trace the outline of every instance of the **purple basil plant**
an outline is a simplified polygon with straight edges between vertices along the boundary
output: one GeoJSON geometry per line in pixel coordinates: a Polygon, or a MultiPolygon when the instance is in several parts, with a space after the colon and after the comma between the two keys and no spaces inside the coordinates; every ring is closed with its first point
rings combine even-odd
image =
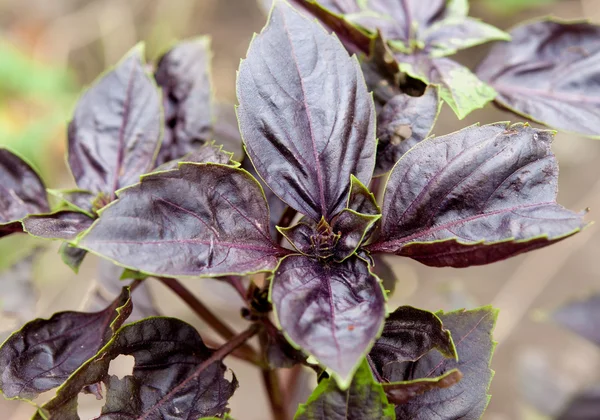
{"type": "MultiPolygon", "coordinates": [[[[466,267],[492,263],[563,240],[585,228],[584,212],[573,212],[557,204],[558,165],[550,147],[555,132],[521,123],[499,122],[472,126],[441,136],[430,135],[443,101],[461,118],[492,100],[535,121],[591,136],[600,135],[600,70],[592,65],[600,58],[599,28],[590,23],[543,20],[519,26],[508,34],[469,16],[466,0],[434,1],[278,0],[271,6],[267,25],[254,39],[238,70],[236,120],[233,108],[213,103],[210,82],[210,46],[207,37],[178,43],[155,63],[146,63],[140,45],[82,94],[68,128],[68,163],[78,188],[49,191],[33,168],[15,153],[0,148],[0,236],[24,232],[34,236],[62,241],[60,255],[75,271],[89,252],[102,257],[100,286],[112,292],[110,299],[98,292],[96,312],[63,312],[27,323],[0,346],[0,390],[6,398],[33,402],[41,393],[56,389],[55,397],[38,406],[34,419],[78,419],[78,394],[91,393],[105,400],[99,419],[231,419],[228,401],[240,384],[235,376],[226,378],[225,357],[236,357],[261,368],[274,419],[342,419],[480,419],[488,403],[496,310],[490,307],[434,313],[404,305],[392,310],[385,305],[394,281],[380,256],[384,253],[411,258],[431,267],[466,267]],[[218,278],[238,291],[247,329],[237,334],[176,278],[218,278]],[[159,281],[175,292],[226,341],[221,345],[205,338],[184,321],[159,315],[146,286],[148,281],[159,281]],[[315,390],[306,403],[291,407],[276,369],[293,368],[292,382],[304,365],[316,372],[315,390]],[[500,40],[475,73],[447,58],[458,50],[493,40],[500,40]],[[109,364],[121,354],[135,357],[132,374],[121,378],[109,374],[109,364]],[[258,335],[260,352],[248,341],[258,335]],[[51,207],[46,192],[60,202],[51,207]]],[[[9,273],[20,278],[32,274],[20,265],[9,273]]]]}

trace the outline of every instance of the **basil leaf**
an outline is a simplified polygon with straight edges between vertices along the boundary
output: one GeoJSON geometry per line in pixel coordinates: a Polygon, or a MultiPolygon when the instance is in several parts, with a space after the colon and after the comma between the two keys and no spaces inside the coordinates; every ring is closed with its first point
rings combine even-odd
{"type": "Polygon", "coordinates": [[[600,294],[594,294],[584,299],[571,302],[559,308],[552,313],[552,319],[562,326],[578,334],[584,338],[600,346],[600,294]]]}
{"type": "Polygon", "coordinates": [[[375,150],[375,113],[372,98],[368,92],[357,60],[349,57],[340,42],[316,23],[305,18],[283,2],[275,2],[268,25],[252,42],[247,57],[240,66],[237,85],[240,128],[247,152],[260,176],[279,197],[293,208],[317,221],[323,216],[328,220],[343,208],[350,186],[350,174],[354,175],[367,185],[373,173],[375,150]]]}
{"type": "Polygon", "coordinates": [[[552,133],[520,124],[497,123],[480,127],[472,126],[452,134],[421,142],[402,158],[391,173],[385,192],[380,236],[377,243],[366,247],[372,251],[383,251],[413,258],[427,265],[461,267],[490,263],[551,244],[578,232],[586,225],[581,214],[566,209],[556,203],[558,166],[551,149],[552,133]],[[409,177],[412,182],[402,182],[409,177]]]}
{"type": "Polygon", "coordinates": [[[34,236],[47,239],[54,239],[73,240],[82,232],[89,228],[95,220],[86,214],[75,211],[61,210],[53,213],[37,215],[30,215],[23,219],[23,227],[26,232],[34,236]]]}
{"type": "Polygon", "coordinates": [[[351,257],[340,263],[326,262],[298,255],[292,255],[283,259],[275,271],[272,281],[270,296],[278,320],[284,332],[289,339],[307,353],[312,355],[321,363],[329,368],[335,373],[340,387],[346,389],[360,361],[370,349],[375,339],[380,333],[385,315],[385,298],[379,280],[370,272],[366,263],[358,257],[351,257]]]}

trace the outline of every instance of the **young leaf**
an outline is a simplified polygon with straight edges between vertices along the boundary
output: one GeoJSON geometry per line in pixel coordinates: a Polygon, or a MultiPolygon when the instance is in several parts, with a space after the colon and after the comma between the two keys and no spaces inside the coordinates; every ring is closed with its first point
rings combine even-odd
{"type": "Polygon", "coordinates": [[[278,257],[285,254],[284,250],[273,243],[268,230],[269,217],[268,210],[261,187],[246,171],[226,165],[182,163],[177,170],[155,173],[142,177],[141,183],[120,191],[118,200],[103,210],[100,217],[85,235],[78,239],[78,246],[99,255],[128,268],[153,275],[176,276],[213,276],[229,274],[240,274],[271,270],[277,265],[278,257]]]}
{"type": "Polygon", "coordinates": [[[562,326],[578,334],[588,340],[600,346],[600,294],[595,294],[583,300],[571,302],[557,309],[552,315],[553,320],[562,326]]]}
{"type": "Polygon", "coordinates": [[[72,246],[66,242],[63,242],[59,249],[59,253],[63,262],[68,266],[77,274],[80,266],[84,259],[87,254],[85,250],[72,246]]]}
{"type": "Polygon", "coordinates": [[[511,33],[513,42],[496,44],[477,70],[477,75],[492,86],[498,93],[496,100],[498,104],[518,114],[558,129],[580,133],[589,136],[600,136],[600,129],[597,122],[600,118],[600,72],[597,65],[600,60],[600,26],[584,22],[569,23],[551,20],[543,20],[518,26],[511,33]]]}
{"type": "Polygon", "coordinates": [[[31,235],[47,239],[57,239],[70,240],[75,239],[77,235],[89,228],[95,220],[86,214],[75,211],[61,210],[53,213],[37,215],[31,215],[24,218],[22,222],[25,231],[31,235]]]}
{"type": "Polygon", "coordinates": [[[7,149],[0,148],[0,237],[16,232],[22,231],[20,220],[29,214],[50,212],[44,184],[40,177],[30,165],[20,157],[7,149]]]}
{"type": "Polygon", "coordinates": [[[494,89],[479,79],[469,69],[454,61],[444,57],[438,58],[429,56],[423,53],[417,53],[410,55],[399,53],[394,55],[400,64],[400,70],[426,83],[438,86],[440,96],[452,109],[460,120],[474,110],[481,108],[496,97],[496,93],[494,89]]]}
{"type": "Polygon", "coordinates": [[[175,318],[149,318],[121,328],[109,343],[72,375],[58,391],[56,397],[40,408],[34,419],[39,420],[50,418],[80,420],[77,411],[77,396],[85,387],[102,382],[107,388],[106,404],[102,409],[101,418],[173,419],[178,418],[195,419],[208,416],[222,416],[227,410],[227,402],[237,387],[235,376],[231,382],[224,378],[226,368],[221,361],[211,361],[212,350],[207,348],[198,333],[189,325],[175,318]],[[135,360],[133,374],[120,379],[108,373],[110,362],[121,354],[134,356],[135,360]]]}
{"type": "Polygon", "coordinates": [[[12,334],[0,348],[0,369],[3,373],[0,377],[0,389],[7,398],[32,399],[42,393],[60,385],[87,360],[96,354],[112,337],[115,332],[127,318],[132,309],[129,288],[123,288],[122,293],[105,309],[96,313],[68,312],[57,313],[47,320],[39,319],[29,322],[20,330],[12,334]]]}
{"type": "Polygon", "coordinates": [[[450,332],[442,326],[442,321],[433,313],[408,306],[401,306],[389,315],[380,338],[375,343],[368,357],[382,370],[387,364],[395,362],[416,361],[433,349],[438,350],[444,357],[457,359],[456,350],[450,332]]]}
{"type": "Polygon", "coordinates": [[[378,116],[377,134],[378,140],[375,176],[383,175],[388,172],[405,153],[416,144],[426,138],[431,132],[441,109],[441,104],[437,88],[428,87],[422,97],[415,97],[403,94],[395,96],[385,104],[378,116]]]}
{"type": "Polygon", "coordinates": [[[155,156],[160,145],[162,121],[160,98],[154,82],[146,72],[143,60],[143,49],[141,45],[134,49],[113,69],[97,80],[80,98],[68,130],[68,161],[78,187],[96,193],[103,192],[112,196],[118,189],[138,182],[140,175],[146,173],[153,167],[155,156]]]}
{"type": "Polygon", "coordinates": [[[188,153],[182,157],[165,163],[157,167],[153,172],[165,171],[179,168],[178,167],[179,163],[185,162],[198,163],[215,163],[237,167],[241,164],[232,160],[232,153],[223,150],[223,147],[214,145],[214,141],[210,143],[205,144],[193,151],[188,153]]]}
{"type": "Polygon", "coordinates": [[[427,265],[461,267],[490,263],[551,244],[579,232],[585,225],[583,214],[569,211],[556,203],[558,168],[556,160],[550,149],[553,133],[520,124],[497,123],[484,126],[471,126],[455,133],[421,142],[402,158],[392,171],[385,192],[381,233],[377,243],[366,247],[371,251],[383,251],[413,258],[427,265]]]}
{"type": "Polygon", "coordinates": [[[66,207],[79,212],[84,213],[91,217],[95,217],[93,204],[95,199],[97,198],[95,194],[85,190],[74,189],[68,190],[59,190],[47,189],[48,194],[60,199],[66,207]]]}
{"type": "Polygon", "coordinates": [[[340,42],[317,24],[300,15],[285,3],[277,1],[272,10],[269,23],[252,42],[247,57],[240,66],[237,85],[240,127],[247,151],[257,171],[273,191],[290,206],[316,221],[323,216],[328,220],[343,208],[350,186],[350,174],[354,175],[364,184],[368,184],[373,173],[375,150],[375,113],[372,98],[368,92],[357,59],[349,57],[340,42]]]}
{"type": "Polygon", "coordinates": [[[469,311],[461,310],[445,314],[441,313],[437,314],[445,327],[450,330],[455,341],[458,354],[458,360],[446,358],[437,351],[431,351],[415,362],[388,364],[383,370],[383,378],[390,382],[409,381],[419,379],[435,378],[455,369],[459,369],[463,376],[460,381],[447,388],[435,388],[413,398],[406,403],[396,406],[396,416],[400,419],[429,419],[452,420],[456,419],[477,420],[482,416],[490,398],[487,393],[493,374],[490,368],[490,361],[495,345],[491,336],[498,312],[489,307],[485,307],[469,311]]]}
{"type": "Polygon", "coordinates": [[[351,187],[346,206],[346,208],[365,215],[380,215],[381,211],[374,195],[366,186],[359,181],[356,177],[352,176],[351,179],[351,187]]]}
{"type": "Polygon", "coordinates": [[[210,75],[210,63],[211,59],[210,44],[210,37],[201,37],[196,39],[184,41],[177,44],[159,60],[155,74],[155,79],[163,91],[163,99],[166,127],[162,144],[157,159],[157,165],[179,158],[196,149],[212,138],[212,93],[210,75]]]}
{"type": "Polygon", "coordinates": [[[271,286],[270,296],[278,320],[284,332],[291,341],[329,368],[335,373],[340,387],[346,388],[358,363],[370,349],[375,339],[380,333],[385,315],[385,298],[378,279],[370,272],[366,263],[357,257],[350,257],[341,263],[325,262],[298,255],[292,255],[283,259],[275,271],[271,286]]]}
{"type": "Polygon", "coordinates": [[[301,404],[293,420],[395,420],[394,406],[389,404],[381,385],[374,379],[367,362],[363,361],[354,376],[347,390],[341,390],[332,378],[322,380],[309,398],[306,404],[301,404]]]}
{"type": "Polygon", "coordinates": [[[335,246],[333,255],[335,260],[340,262],[353,255],[360,245],[367,239],[369,234],[381,216],[380,214],[373,215],[363,214],[350,209],[344,209],[332,219],[332,230],[340,237],[335,246]]]}

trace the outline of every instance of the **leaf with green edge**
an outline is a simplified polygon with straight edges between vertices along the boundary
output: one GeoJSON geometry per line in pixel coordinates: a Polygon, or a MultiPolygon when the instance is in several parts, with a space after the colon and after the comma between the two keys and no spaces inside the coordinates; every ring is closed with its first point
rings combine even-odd
{"type": "Polygon", "coordinates": [[[344,209],[332,219],[332,230],[340,237],[335,245],[333,255],[334,260],[340,262],[353,255],[361,244],[368,239],[377,221],[381,218],[381,214],[370,215],[357,212],[351,209],[344,209]]]}
{"type": "Polygon", "coordinates": [[[153,172],[165,171],[175,169],[177,169],[179,164],[184,162],[193,163],[214,163],[232,166],[235,167],[239,167],[240,163],[232,160],[233,153],[223,150],[223,146],[214,144],[214,142],[210,142],[202,145],[195,150],[188,153],[182,157],[165,163],[157,167],[153,172]]]}
{"type": "Polygon", "coordinates": [[[129,288],[123,288],[121,294],[107,307],[100,312],[88,313],[67,311],[54,314],[49,320],[37,319],[28,323],[21,329],[10,336],[0,347],[0,389],[6,398],[32,400],[41,393],[59,386],[86,361],[95,355],[113,336],[130,314],[132,307],[129,288]]]}
{"type": "Polygon", "coordinates": [[[383,387],[389,401],[396,405],[405,404],[415,397],[436,389],[443,389],[448,388],[458,383],[462,378],[462,373],[457,369],[453,369],[437,377],[387,383],[383,383],[383,387]]]}
{"type": "Polygon", "coordinates": [[[138,44],[116,67],[103,75],[81,96],[68,129],[68,164],[79,188],[95,193],[105,193],[112,197],[116,190],[133,184],[139,181],[139,176],[151,170],[161,141],[163,120],[159,95],[156,85],[145,69],[142,44],[138,44]]]}
{"type": "Polygon", "coordinates": [[[518,114],[555,128],[594,137],[600,137],[600,129],[597,122],[600,118],[600,25],[584,22],[569,22],[553,20],[540,20],[519,25],[511,31],[512,42],[496,44],[476,70],[477,75],[492,86],[499,93],[495,100],[500,106],[518,114]]]}
{"type": "Polygon", "coordinates": [[[234,274],[244,274],[272,270],[277,264],[278,258],[288,252],[275,244],[269,234],[269,214],[264,195],[258,182],[242,169],[216,164],[181,163],[177,170],[154,173],[144,176],[139,184],[119,191],[118,200],[102,210],[99,218],[86,233],[78,238],[76,245],[110,260],[124,267],[152,275],[169,276],[214,276],[234,274]]]}
{"type": "Polygon", "coordinates": [[[352,174],[351,179],[351,186],[346,205],[346,208],[365,215],[380,215],[381,211],[374,195],[367,187],[354,176],[352,174]]]}
{"type": "Polygon", "coordinates": [[[91,193],[90,191],[78,189],[47,189],[48,194],[57,198],[61,201],[60,205],[85,214],[91,217],[95,217],[95,212],[93,204],[97,197],[96,194],[91,193]]]}
{"type": "Polygon", "coordinates": [[[489,306],[468,311],[462,310],[446,313],[436,313],[445,327],[449,329],[455,342],[459,360],[446,358],[434,349],[415,362],[390,363],[383,369],[382,376],[386,382],[408,381],[438,377],[457,368],[462,374],[462,379],[448,388],[436,388],[411,398],[407,403],[396,406],[396,416],[401,419],[429,420],[433,418],[444,420],[453,420],[458,418],[468,420],[479,420],[489,401],[488,389],[494,372],[490,369],[490,362],[495,345],[492,335],[498,312],[489,306]]]}
{"type": "Polygon", "coordinates": [[[31,235],[46,239],[52,239],[73,240],[82,232],[89,228],[95,220],[88,215],[77,211],[64,210],[60,210],[52,213],[36,215],[31,215],[24,218],[22,222],[24,230],[31,235]]]}
{"type": "Polygon", "coordinates": [[[372,266],[371,270],[377,277],[381,279],[383,288],[387,296],[391,296],[394,292],[398,281],[399,280],[390,263],[385,259],[384,260],[383,254],[376,254],[370,257],[372,258],[372,266]]]}
{"type": "Polygon", "coordinates": [[[340,42],[317,24],[300,15],[285,2],[275,2],[268,24],[254,39],[238,73],[237,90],[239,105],[237,109],[240,127],[246,150],[259,174],[276,194],[289,205],[314,220],[319,220],[323,216],[328,220],[343,209],[350,186],[350,174],[354,175],[366,185],[370,181],[375,161],[375,111],[371,96],[368,92],[357,59],[350,58],[340,42]]]}
{"type": "Polygon", "coordinates": [[[220,360],[210,361],[213,351],[206,347],[196,330],[188,324],[178,319],[156,317],[123,326],[99,352],[84,364],[59,388],[55,397],[39,409],[33,420],[51,419],[80,420],[77,410],[78,395],[88,386],[102,382],[107,387],[106,402],[98,419],[130,418],[151,419],[199,418],[209,416],[221,416],[228,411],[227,404],[238,385],[235,375],[230,382],[224,376],[227,369],[220,360]],[[135,360],[132,374],[121,379],[108,373],[111,361],[122,354],[133,356],[135,360]]]}
{"type": "Polygon", "coordinates": [[[43,181],[30,164],[18,155],[5,148],[0,148],[0,238],[15,232],[22,232],[21,220],[29,214],[45,213],[50,211],[45,188],[43,181]]]}
{"type": "Polygon", "coordinates": [[[474,125],[449,135],[429,139],[418,144],[401,159],[392,171],[385,191],[380,235],[377,242],[366,246],[370,252],[387,252],[410,257],[427,265],[460,267],[487,264],[551,244],[579,232],[586,224],[583,219],[584,213],[576,213],[566,209],[556,203],[558,176],[558,165],[551,149],[552,133],[522,124],[495,123],[483,126],[474,125]]]}
{"type": "Polygon", "coordinates": [[[306,403],[300,405],[293,420],[395,420],[394,406],[389,403],[381,384],[375,380],[367,362],[363,361],[356,372],[348,388],[344,390],[340,389],[334,379],[330,378],[322,380],[313,392],[306,403]]]}
{"type": "Polygon", "coordinates": [[[596,293],[584,299],[574,301],[566,304],[560,307],[551,314],[552,319],[560,325],[576,333],[600,347],[600,293],[596,293]]]}
{"type": "Polygon", "coordinates": [[[73,246],[66,242],[63,242],[59,249],[59,253],[63,262],[73,270],[77,275],[79,268],[87,254],[87,251],[73,246]]]}
{"type": "Polygon", "coordinates": [[[212,55],[210,47],[210,37],[205,36],[178,43],[160,58],[154,75],[157,83],[163,90],[163,104],[165,116],[165,128],[163,141],[156,161],[158,165],[177,159],[193,151],[210,140],[212,136],[213,110],[213,96],[210,72],[210,66],[212,55]]]}
{"type": "Polygon", "coordinates": [[[233,104],[225,103],[218,103],[214,109],[216,116],[213,126],[213,137],[216,145],[222,145],[225,151],[233,153],[233,161],[242,162],[244,158],[244,154],[235,107],[233,104]]]}
{"type": "Polygon", "coordinates": [[[399,159],[412,147],[429,136],[440,112],[442,103],[437,88],[430,86],[421,97],[415,97],[403,94],[398,94],[385,104],[378,114],[377,136],[378,138],[376,166],[374,175],[379,176],[389,172],[399,159]]]}
{"type": "Polygon", "coordinates": [[[321,363],[333,371],[340,387],[344,389],[348,387],[353,373],[380,333],[386,313],[384,294],[379,281],[370,271],[368,265],[358,257],[351,257],[340,263],[321,261],[298,255],[284,257],[275,271],[271,284],[270,299],[273,304],[276,317],[287,338],[305,352],[313,356],[321,363]]]}
{"type": "Polygon", "coordinates": [[[433,349],[438,350],[443,357],[457,359],[458,355],[450,332],[444,326],[438,316],[431,312],[408,306],[401,306],[389,315],[385,322],[382,334],[375,343],[368,356],[381,372],[389,363],[415,362],[433,349]]]}
{"type": "Polygon", "coordinates": [[[452,60],[444,57],[434,58],[422,53],[411,55],[399,53],[394,55],[400,64],[400,70],[426,83],[438,86],[440,96],[452,109],[460,120],[476,109],[482,108],[496,97],[496,91],[481,80],[467,68],[452,60]]]}

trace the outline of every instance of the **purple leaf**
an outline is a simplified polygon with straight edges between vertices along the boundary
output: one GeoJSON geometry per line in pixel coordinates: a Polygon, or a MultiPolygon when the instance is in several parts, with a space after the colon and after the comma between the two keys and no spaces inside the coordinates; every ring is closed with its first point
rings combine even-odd
{"type": "Polygon", "coordinates": [[[159,95],[156,86],[150,76],[146,73],[143,61],[143,49],[141,44],[128,54],[118,65],[95,82],[83,95],[78,103],[68,131],[68,161],[78,186],[93,193],[105,193],[112,196],[117,189],[139,182],[139,176],[149,171],[153,166],[156,153],[160,143],[162,119],[159,95]]]}
{"type": "Polygon", "coordinates": [[[224,151],[222,146],[217,146],[212,143],[207,143],[179,158],[165,163],[157,167],[153,172],[172,170],[178,168],[179,163],[185,162],[198,163],[215,163],[237,167],[241,164],[232,160],[232,153],[224,151]]]}
{"type": "Polygon", "coordinates": [[[225,151],[233,153],[233,160],[240,162],[243,162],[244,153],[242,149],[242,143],[235,107],[233,104],[220,103],[215,106],[216,120],[213,127],[213,136],[215,140],[215,144],[222,145],[225,151]]]}
{"type": "Polygon", "coordinates": [[[155,173],[142,177],[141,183],[121,191],[117,201],[103,210],[99,219],[84,236],[79,238],[78,246],[131,269],[153,275],[176,276],[214,276],[230,274],[242,274],[271,270],[277,265],[278,257],[287,252],[274,244],[269,233],[269,218],[267,205],[259,184],[246,171],[228,166],[213,164],[181,163],[178,170],[155,173]]]}
{"type": "Polygon", "coordinates": [[[210,75],[210,63],[212,55],[210,51],[210,37],[201,37],[196,39],[180,42],[171,49],[159,60],[155,74],[155,79],[163,91],[163,100],[165,116],[165,129],[163,141],[157,159],[157,165],[180,158],[196,149],[212,138],[212,93],[210,75]]]}
{"type": "Polygon", "coordinates": [[[394,406],[388,402],[381,385],[374,379],[367,362],[363,360],[347,390],[341,390],[333,379],[329,378],[322,380],[309,398],[306,404],[301,404],[294,418],[296,420],[395,420],[394,406]]]}
{"type": "Polygon", "coordinates": [[[490,263],[551,244],[579,232],[585,225],[583,214],[569,211],[556,203],[558,168],[556,160],[550,149],[553,133],[520,124],[497,123],[480,127],[472,126],[452,134],[427,140],[420,143],[402,158],[391,173],[385,192],[381,233],[378,242],[367,247],[372,252],[388,252],[413,258],[427,265],[461,267],[490,263]]]}
{"type": "Polygon", "coordinates": [[[95,220],[86,214],[74,211],[65,210],[61,210],[53,213],[37,215],[30,215],[23,219],[24,230],[31,235],[47,239],[54,239],[73,240],[82,232],[89,228],[95,220]]]}
{"type": "Polygon", "coordinates": [[[396,382],[420,380],[429,378],[434,380],[449,371],[459,369],[462,374],[462,379],[448,388],[435,388],[413,398],[406,403],[396,406],[396,415],[398,419],[429,420],[433,418],[443,420],[463,419],[468,420],[479,420],[489,402],[488,388],[494,372],[490,369],[490,362],[495,344],[491,336],[498,312],[489,307],[468,311],[462,310],[445,314],[437,313],[444,326],[450,330],[458,353],[458,361],[445,357],[437,351],[431,351],[415,362],[395,363],[388,364],[383,371],[383,380],[390,382],[396,382]]]}
{"type": "Polygon", "coordinates": [[[350,186],[350,175],[354,175],[364,184],[368,184],[373,172],[375,152],[375,113],[372,99],[366,88],[359,64],[355,58],[350,58],[339,41],[324,30],[320,25],[305,18],[283,2],[277,2],[272,11],[269,23],[251,44],[247,58],[240,66],[237,86],[240,127],[247,152],[259,174],[276,194],[293,208],[315,220],[319,220],[323,215],[328,221],[343,208],[350,186]]]}
{"type": "Polygon", "coordinates": [[[81,265],[87,253],[85,250],[72,246],[66,242],[63,242],[59,249],[59,253],[63,262],[68,266],[76,273],[78,273],[80,265],[81,265]]]}
{"type": "Polygon", "coordinates": [[[570,23],[550,20],[543,20],[518,26],[511,31],[512,42],[496,44],[477,70],[477,75],[492,86],[498,93],[496,100],[498,104],[518,114],[558,129],[580,133],[589,136],[600,136],[600,130],[597,123],[600,117],[600,26],[583,22],[570,23]]]}
{"type": "Polygon", "coordinates": [[[416,361],[433,349],[437,350],[446,358],[457,358],[456,350],[450,332],[442,326],[442,321],[433,313],[408,306],[401,306],[389,315],[380,338],[375,343],[368,357],[373,361],[375,365],[381,372],[387,364],[401,362],[416,361]]]}
{"type": "Polygon", "coordinates": [[[311,354],[322,364],[333,370],[342,388],[346,388],[362,357],[368,352],[381,329],[385,315],[385,298],[379,280],[370,272],[366,263],[357,257],[351,257],[341,263],[332,263],[312,259],[298,255],[292,255],[283,259],[275,272],[272,282],[270,299],[273,303],[277,318],[283,330],[289,339],[307,353],[311,354]]]}
{"type": "Polygon", "coordinates": [[[562,326],[578,334],[588,340],[600,346],[600,294],[595,294],[583,300],[571,302],[557,309],[552,315],[553,320],[562,326]]]}
{"type": "Polygon", "coordinates": [[[129,288],[123,288],[122,293],[105,309],[96,313],[68,312],[57,313],[47,320],[37,319],[28,323],[20,330],[12,334],[0,349],[0,389],[7,398],[33,399],[41,393],[61,385],[80,365],[93,356],[110,340],[115,332],[123,323],[132,310],[129,288]]]}
{"type": "Polygon", "coordinates": [[[573,399],[558,417],[556,420],[594,420],[600,411],[600,384],[597,384],[589,388],[576,395],[573,399]]]}
{"type": "Polygon", "coordinates": [[[20,220],[29,214],[42,213],[50,211],[44,184],[40,177],[30,165],[20,157],[7,149],[0,148],[0,238],[14,232],[22,232],[20,220]]]}
{"type": "Polygon", "coordinates": [[[351,187],[346,206],[346,208],[365,215],[380,215],[381,211],[374,195],[366,186],[359,181],[356,177],[352,176],[351,179],[351,187]]]}
{"type": "Polygon", "coordinates": [[[80,420],[77,411],[78,394],[87,387],[101,382],[107,387],[106,402],[98,419],[196,419],[207,416],[221,416],[228,411],[227,403],[238,385],[235,375],[231,381],[225,380],[226,366],[220,361],[209,362],[213,351],[206,347],[199,335],[190,325],[173,318],[149,318],[121,328],[107,345],[77,370],[58,391],[56,397],[41,407],[33,419],[40,420],[47,418],[80,420]],[[135,360],[132,374],[121,379],[108,373],[110,362],[121,354],[134,356],[135,360]]]}
{"type": "Polygon", "coordinates": [[[441,109],[437,88],[428,87],[422,97],[415,97],[403,94],[399,94],[386,103],[378,116],[377,134],[378,140],[375,176],[382,175],[388,172],[405,153],[416,144],[429,136],[441,109]]]}

